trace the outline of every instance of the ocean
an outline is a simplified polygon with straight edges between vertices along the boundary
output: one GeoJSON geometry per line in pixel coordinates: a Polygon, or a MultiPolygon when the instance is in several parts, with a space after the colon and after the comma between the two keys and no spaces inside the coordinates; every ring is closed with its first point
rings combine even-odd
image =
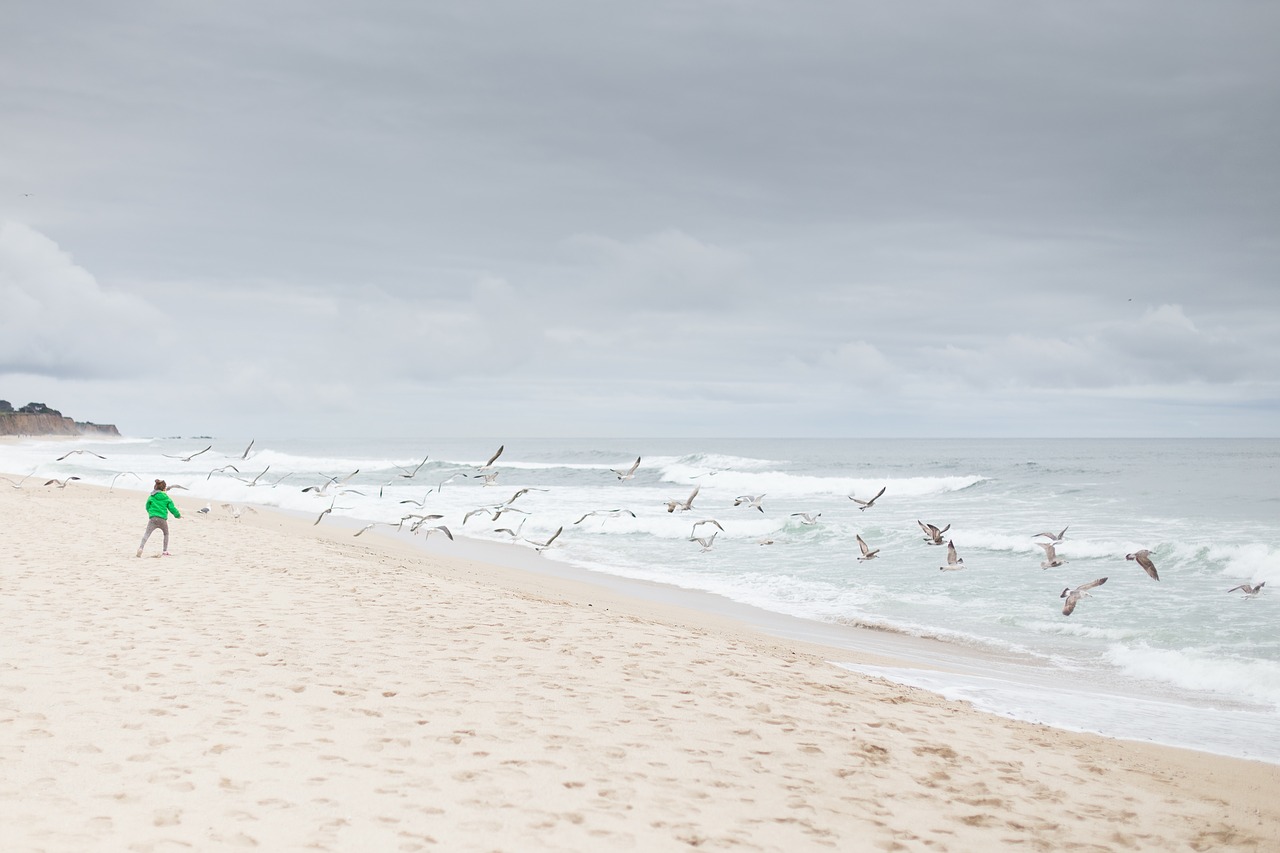
{"type": "MultiPolygon", "coordinates": [[[[1280,547],[1269,538],[1280,517],[1280,439],[1111,440],[719,439],[314,439],[219,436],[213,438],[22,440],[0,444],[0,471],[30,476],[24,489],[56,476],[145,493],[157,476],[187,488],[171,493],[189,509],[196,503],[267,506],[310,517],[355,531],[372,522],[385,532],[407,512],[442,515],[408,537],[434,552],[471,556],[487,541],[483,559],[665,592],[684,605],[723,609],[778,633],[854,649],[874,642],[880,651],[912,662],[900,667],[841,665],[971,702],[984,710],[1054,726],[1280,763],[1280,547]],[[926,543],[920,522],[946,527],[964,568],[945,572],[947,547],[926,543]],[[1065,564],[1045,570],[1038,533],[1067,530],[1056,551],[1065,564]],[[1064,617],[1062,591],[1104,577],[1108,579],[1064,617]],[[1157,582],[1124,555],[1147,548],[1160,574],[1157,582]],[[456,540],[420,534],[434,524],[448,526],[456,540]],[[1266,581],[1256,598],[1229,588],[1266,581]],[[697,488],[691,509],[668,511],[668,502],[683,502],[697,488]],[[487,483],[478,469],[501,447],[487,483]],[[878,554],[861,562],[858,535],[878,554]],[[480,508],[511,505],[496,521],[480,508]],[[632,478],[617,476],[640,457],[632,478]],[[534,550],[559,529],[551,548],[534,550]]],[[[103,546],[132,552],[143,523],[138,528],[103,546]]]]}

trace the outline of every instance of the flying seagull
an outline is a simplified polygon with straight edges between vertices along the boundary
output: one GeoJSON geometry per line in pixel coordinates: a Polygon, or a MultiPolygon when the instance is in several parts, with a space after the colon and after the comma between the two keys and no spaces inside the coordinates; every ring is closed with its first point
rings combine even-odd
{"type": "Polygon", "coordinates": [[[580,517],[574,524],[579,524],[589,517],[596,516],[602,516],[608,518],[616,518],[626,514],[636,519],[636,514],[630,510],[624,509],[614,509],[610,510],[599,510],[587,512],[580,517]]]}
{"type": "Polygon", "coordinates": [[[230,464],[210,470],[206,478],[207,482],[210,479],[213,473],[217,473],[224,472],[229,469],[239,473],[239,469],[230,464]]]}
{"type": "Polygon", "coordinates": [[[1257,596],[1265,586],[1267,582],[1263,581],[1253,585],[1245,583],[1232,588],[1228,592],[1233,592],[1238,590],[1243,592],[1245,598],[1252,598],[1257,596]]]}
{"type": "Polygon", "coordinates": [[[127,476],[125,475],[133,476],[137,479],[141,480],[141,477],[135,473],[130,471],[131,472],[121,472],[117,474],[113,477],[109,491],[113,489],[117,479],[122,476],[127,476]]]}
{"type": "Polygon", "coordinates": [[[715,526],[719,531],[723,532],[724,529],[717,519],[703,519],[694,523],[691,529],[690,540],[694,539],[696,536],[696,532],[699,527],[707,524],[715,526]]]}
{"type": "Polygon", "coordinates": [[[422,466],[426,465],[426,460],[430,460],[430,456],[424,456],[415,469],[411,471],[406,468],[408,467],[402,467],[400,475],[405,479],[411,480],[422,470],[422,466]]]}
{"type": "Polygon", "coordinates": [[[187,456],[163,454],[161,454],[167,458],[172,458],[179,459],[184,462],[188,462],[192,459],[210,450],[212,446],[211,444],[205,448],[187,456]]]}
{"type": "Polygon", "coordinates": [[[1126,555],[1125,559],[1131,561],[1136,561],[1141,568],[1154,580],[1159,581],[1158,573],[1155,565],[1150,556],[1150,552],[1146,548],[1126,555]]]}
{"type": "Polygon", "coordinates": [[[82,479],[77,476],[69,476],[65,480],[51,479],[46,481],[43,485],[48,486],[55,483],[59,489],[65,488],[69,482],[82,479]]]}
{"type": "Polygon", "coordinates": [[[1067,561],[1058,557],[1053,543],[1040,542],[1038,543],[1045,551],[1045,559],[1041,564],[1041,568],[1045,569],[1057,567],[1064,565],[1067,561]]]}
{"type": "Polygon", "coordinates": [[[617,476],[618,480],[623,481],[633,479],[641,461],[641,457],[638,456],[634,463],[627,470],[609,469],[617,476]]]}
{"type": "Polygon", "coordinates": [[[34,475],[35,471],[33,468],[33,471],[16,482],[8,477],[0,477],[8,482],[15,488],[21,488],[23,483],[32,476],[34,475]]]}
{"type": "MultiPolygon", "coordinates": [[[[454,539],[453,535],[447,526],[441,525],[434,526],[425,528],[421,528],[428,539],[433,532],[441,532],[451,541],[455,540],[454,539]]],[[[419,527],[415,527],[413,530],[414,533],[418,533],[419,527]]]]}
{"type": "Polygon", "coordinates": [[[239,458],[243,461],[243,460],[247,460],[250,451],[256,439],[252,439],[249,443],[244,450],[239,458]]]}
{"type": "Polygon", "coordinates": [[[502,454],[505,448],[505,445],[501,445],[488,460],[483,466],[479,466],[478,470],[483,471],[492,468],[493,464],[502,454]]]}
{"type": "Polygon", "coordinates": [[[535,550],[539,552],[539,553],[551,547],[554,542],[562,532],[563,528],[561,525],[545,542],[538,543],[532,540],[524,540],[535,546],[535,550]]]}
{"type": "Polygon", "coordinates": [[[878,499],[885,493],[887,486],[882,488],[875,496],[870,499],[865,501],[857,498],[852,495],[847,496],[852,500],[859,505],[859,509],[863,511],[873,506],[878,499]]]}
{"type": "Polygon", "coordinates": [[[1065,537],[1065,534],[1069,526],[1062,529],[1059,533],[1055,534],[1051,532],[1043,532],[1036,534],[1032,538],[1046,537],[1054,544],[1060,544],[1065,537]]]}
{"type": "Polygon", "coordinates": [[[943,571],[956,571],[964,568],[964,559],[958,557],[953,541],[948,540],[947,545],[947,564],[938,568],[943,571]]]}
{"type": "Polygon", "coordinates": [[[710,536],[698,537],[690,537],[690,541],[695,541],[700,545],[703,552],[707,552],[711,550],[716,537],[718,536],[720,531],[714,531],[710,536]]]}
{"type": "Polygon", "coordinates": [[[880,549],[871,550],[860,535],[856,535],[856,539],[862,554],[863,555],[857,558],[859,562],[866,561],[876,558],[880,549]]]}
{"type": "Polygon", "coordinates": [[[1104,577],[1076,587],[1074,590],[1070,588],[1064,588],[1059,598],[1065,599],[1062,612],[1064,616],[1071,615],[1077,604],[1082,597],[1091,597],[1089,590],[1105,583],[1109,579],[1104,577]]]}
{"type": "Polygon", "coordinates": [[[754,508],[763,513],[764,511],[761,503],[766,494],[764,492],[759,495],[742,495],[735,498],[734,506],[746,505],[749,508],[754,508]]]}
{"type": "Polygon", "coordinates": [[[695,486],[692,492],[687,498],[682,501],[674,499],[666,501],[667,512],[672,513],[677,510],[686,511],[691,510],[693,501],[700,491],[700,486],[695,486]]]}
{"type": "Polygon", "coordinates": [[[58,457],[55,461],[62,461],[72,455],[78,454],[87,453],[100,459],[106,459],[106,457],[89,450],[79,449],[70,451],[62,456],[58,457]]]}
{"type": "Polygon", "coordinates": [[[800,518],[800,523],[806,525],[812,525],[816,523],[818,519],[823,514],[820,512],[815,513],[807,512],[798,512],[790,514],[791,516],[800,518]]]}
{"type": "Polygon", "coordinates": [[[949,524],[941,529],[934,525],[917,520],[918,524],[925,535],[925,541],[935,545],[943,545],[943,534],[947,532],[951,525],[949,524]]]}

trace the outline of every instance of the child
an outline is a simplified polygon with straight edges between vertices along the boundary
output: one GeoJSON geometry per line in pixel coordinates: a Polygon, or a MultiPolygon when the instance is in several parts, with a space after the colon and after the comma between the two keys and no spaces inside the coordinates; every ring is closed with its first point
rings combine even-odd
{"type": "Polygon", "coordinates": [[[146,506],[149,517],[149,521],[136,554],[137,557],[142,557],[145,545],[153,530],[160,529],[163,533],[163,547],[162,556],[169,556],[168,546],[169,542],[168,514],[172,513],[175,518],[181,518],[180,512],[167,493],[167,483],[163,480],[156,478],[153,491],[148,497],[146,506]]]}

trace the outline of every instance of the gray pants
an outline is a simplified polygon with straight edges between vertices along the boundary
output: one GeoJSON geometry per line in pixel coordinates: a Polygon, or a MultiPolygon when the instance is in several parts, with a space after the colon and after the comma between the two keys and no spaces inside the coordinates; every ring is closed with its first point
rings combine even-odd
{"type": "Polygon", "coordinates": [[[139,546],[140,551],[144,548],[149,537],[154,530],[158,529],[163,532],[163,546],[162,550],[167,552],[169,544],[169,530],[167,518],[154,517],[150,517],[149,522],[139,546]]]}

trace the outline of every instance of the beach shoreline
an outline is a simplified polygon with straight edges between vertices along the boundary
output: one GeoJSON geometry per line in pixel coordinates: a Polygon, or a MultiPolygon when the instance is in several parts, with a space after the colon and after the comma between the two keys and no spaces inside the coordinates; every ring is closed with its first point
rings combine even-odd
{"type": "MultiPolygon", "coordinates": [[[[185,518],[173,522],[173,558],[133,557],[142,526],[141,493],[75,484],[68,488],[0,489],[7,565],[0,605],[7,659],[0,669],[0,744],[7,771],[0,794],[1,841],[11,850],[165,849],[165,845],[340,849],[664,849],[697,846],[771,850],[869,846],[962,850],[1021,841],[1043,847],[1090,843],[1101,848],[1274,849],[1280,839],[1276,765],[1071,732],[994,716],[921,690],[850,672],[830,663],[850,650],[768,634],[741,621],[574,580],[425,551],[419,544],[311,522],[273,511],[198,514],[202,502],[176,495],[185,518]]],[[[871,651],[861,662],[888,666],[902,661],[871,651]]]]}

